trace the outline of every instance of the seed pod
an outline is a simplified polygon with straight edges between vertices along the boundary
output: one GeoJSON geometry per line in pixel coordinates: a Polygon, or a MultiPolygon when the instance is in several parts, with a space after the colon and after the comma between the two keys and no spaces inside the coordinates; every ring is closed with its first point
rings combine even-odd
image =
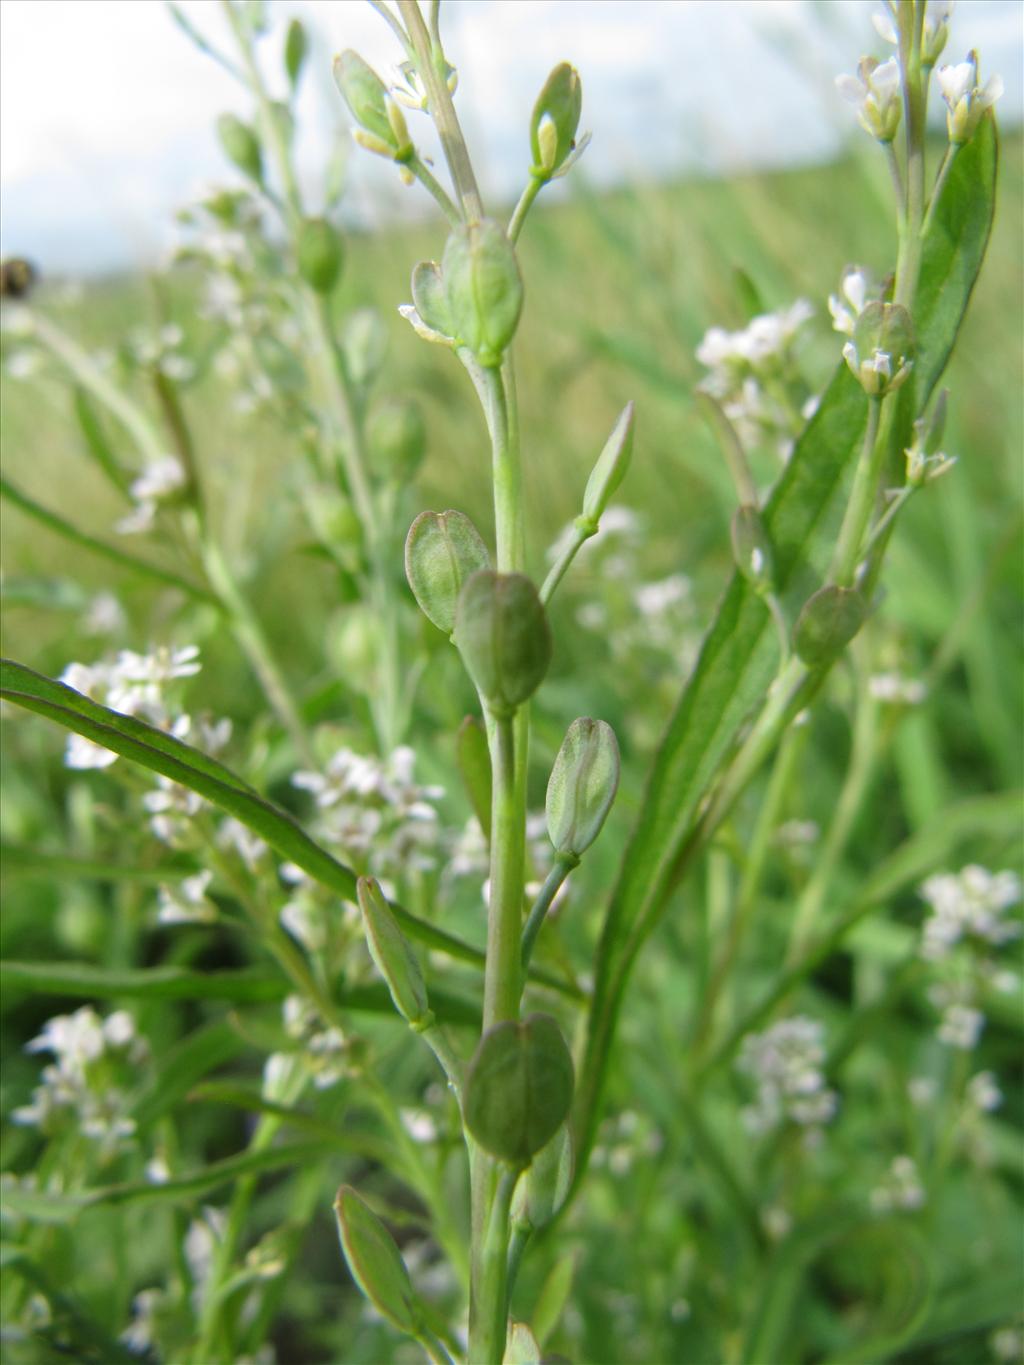
{"type": "Polygon", "coordinates": [[[438,263],[431,261],[421,261],[413,268],[411,284],[412,295],[415,308],[421,320],[430,329],[443,337],[451,337],[454,332],[454,325],[449,312],[441,269],[438,263]]]}
{"type": "Polygon", "coordinates": [[[260,143],[253,129],[233,114],[228,113],[221,116],[217,122],[217,132],[222,147],[229,160],[250,179],[259,184],[263,181],[262,153],[260,143]]]}
{"type": "Polygon", "coordinates": [[[380,78],[357,53],[349,48],[335,58],[333,65],[334,79],[357,124],[390,147],[394,148],[394,136],[387,110],[387,90],[380,78]]]}
{"type": "Polygon", "coordinates": [[[549,179],[563,164],[575,146],[575,139],[581,113],[582,89],[578,72],[569,63],[561,63],[552,70],[535,104],[531,119],[531,151],[534,164],[532,173],[539,178],[549,179]]]}
{"type": "Polygon", "coordinates": [[[517,706],[529,698],[541,683],[551,662],[552,642],[545,612],[533,583],[524,574],[498,574],[484,569],[473,574],[463,585],[457,601],[454,637],[472,679],[491,712],[498,717],[510,716],[517,706]]]}
{"type": "Polygon", "coordinates": [[[826,666],[833,661],[856,635],[864,624],[866,613],[863,600],[856,590],[835,585],[828,585],[812,595],[804,605],[797,619],[793,634],[794,648],[799,658],[811,668],[826,666]]]}
{"type": "Polygon", "coordinates": [[[454,633],[459,596],[464,583],[479,571],[489,567],[489,556],[485,545],[469,518],[457,511],[450,510],[442,513],[423,512],[414,520],[407,537],[405,548],[405,565],[408,582],[419,605],[430,621],[449,636],[454,633]]]}
{"type": "Polygon", "coordinates": [[[377,310],[368,307],[357,310],[347,319],[342,332],[342,348],[352,382],[358,387],[368,386],[379,372],[386,354],[388,341],[387,330],[377,310]]]}
{"type": "Polygon", "coordinates": [[[578,718],[570,726],[555,761],[549,780],[546,797],[547,828],[552,845],[558,853],[579,857],[596,839],[614,800],[618,784],[620,767],[618,745],[613,731],[607,723],[589,718],[578,718]]]}
{"type": "Polygon", "coordinates": [[[584,494],[582,516],[587,530],[596,533],[600,520],[611,498],[621,484],[628,470],[632,455],[634,432],[634,405],[631,400],[622,411],[589,477],[584,494]]]}
{"type": "Polygon", "coordinates": [[[285,46],[285,67],[289,82],[293,90],[297,86],[308,51],[308,41],[304,27],[299,19],[293,18],[288,27],[285,46]]]}
{"type": "Polygon", "coordinates": [[[402,398],[390,398],[376,407],[367,422],[367,440],[371,456],[375,464],[394,477],[404,480],[412,476],[422,461],[426,448],[426,430],[421,410],[415,402],[402,398]]]}
{"type": "Polygon", "coordinates": [[[534,1231],[540,1230],[554,1218],[564,1203],[571,1185],[574,1171],[574,1156],[572,1138],[568,1125],[563,1124],[552,1138],[534,1157],[529,1167],[517,1184],[512,1201],[511,1216],[513,1223],[534,1231]]]}
{"type": "Polygon", "coordinates": [[[534,1014],[521,1021],[504,1021],[489,1029],[481,1039],[467,1072],[464,1096],[464,1112],[467,1128],[483,1148],[515,1167],[523,1168],[550,1140],[567,1117],[571,1105],[574,1080],[572,1060],[557,1022],[548,1015],[534,1014]]]}
{"type": "Polygon", "coordinates": [[[907,378],[911,370],[914,345],[913,329],[909,313],[901,305],[872,301],[866,305],[857,318],[852,339],[843,348],[843,355],[849,368],[869,396],[880,397],[898,388],[907,378]]]}
{"type": "Polygon", "coordinates": [[[750,505],[743,505],[735,510],[731,524],[731,538],[734,560],[739,571],[757,590],[770,589],[773,581],[774,567],[772,547],[758,510],[750,505]]]}
{"type": "Polygon", "coordinates": [[[340,276],[344,259],[344,247],[340,233],[323,218],[308,218],[301,224],[298,237],[297,258],[299,272],[303,280],[318,294],[326,295],[332,292],[340,276]]]}
{"type": "Polygon", "coordinates": [[[336,1197],[335,1209],[342,1249],[351,1274],[368,1300],[394,1326],[405,1333],[416,1334],[423,1317],[423,1310],[397,1246],[384,1224],[352,1187],[342,1185],[336,1197]]]}
{"type": "Polygon", "coordinates": [[[396,1009],[411,1026],[421,1030],[432,1022],[427,993],[420,965],[389,907],[375,879],[361,876],[357,884],[357,895],[368,946],[372,958],[387,985],[396,1009]]]}
{"type": "Polygon", "coordinates": [[[442,271],[447,307],[455,335],[485,367],[497,367],[515,332],[523,304],[523,287],[514,250],[503,228],[492,220],[485,219],[457,227],[450,235],[443,254],[442,271]]]}

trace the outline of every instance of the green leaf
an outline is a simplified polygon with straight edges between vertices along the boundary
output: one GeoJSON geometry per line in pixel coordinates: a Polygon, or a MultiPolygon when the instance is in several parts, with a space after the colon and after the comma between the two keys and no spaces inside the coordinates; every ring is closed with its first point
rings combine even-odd
{"type": "Polygon", "coordinates": [[[533,1332],[542,1348],[558,1325],[570,1297],[575,1269],[575,1256],[570,1253],[560,1258],[553,1267],[542,1287],[532,1317],[533,1332]]]}
{"type": "Polygon", "coordinates": [[[189,1103],[204,1103],[221,1104],[250,1113],[260,1113],[279,1118],[285,1123],[321,1140],[332,1143],[367,1159],[386,1166],[395,1160],[388,1144],[371,1133],[355,1131],[349,1123],[342,1126],[290,1106],[266,1100],[259,1089],[237,1083],[213,1081],[202,1083],[188,1094],[189,1103]]]}
{"type": "MultiPolygon", "coordinates": [[[[356,901],[356,875],[315,843],[292,817],[270,803],[219,762],[148,724],[105,708],[67,687],[12,661],[0,660],[0,697],[42,715],[200,794],[259,834],[277,853],[347,900],[356,901]]],[[[482,952],[393,905],[392,914],[407,933],[430,946],[477,965],[483,962],[482,952]]]]}
{"type": "Polygon", "coordinates": [[[75,414],[89,453],[117,489],[127,496],[129,487],[129,478],[117,459],[110,445],[97,412],[88,393],[82,386],[78,385],[74,391],[74,406],[75,414]]]}
{"type": "Polygon", "coordinates": [[[55,533],[123,567],[177,589],[194,599],[220,608],[220,603],[214,594],[168,570],[162,568],[80,530],[62,517],[40,505],[5,479],[0,478],[0,495],[55,533]]]}
{"type": "Polygon", "coordinates": [[[247,1043],[228,1019],[218,1019],[200,1027],[182,1039],[164,1055],[158,1056],[156,1074],[136,1098],[132,1108],[132,1114],[140,1130],[145,1130],[177,1105],[202,1078],[234,1059],[247,1048],[247,1043]]]}
{"type": "Polygon", "coordinates": [[[272,1001],[284,998],[289,984],[281,974],[257,968],[200,972],[174,966],[164,966],[145,969],[113,969],[77,962],[44,962],[0,961],[0,987],[12,990],[19,987],[39,993],[103,999],[130,997],[145,999],[215,999],[246,1003],[272,1001]]]}
{"type": "MultiPolygon", "coordinates": [[[[754,706],[763,696],[775,670],[776,652],[767,608],[738,573],[728,586],[658,752],[636,828],[627,849],[602,932],[586,1051],[578,1089],[579,1180],[594,1137],[607,1061],[625,988],[638,951],[664,911],[679,873],[700,805],[754,706]]],[[[924,241],[920,282],[912,313],[918,342],[914,370],[899,397],[919,410],[925,406],[950,353],[985,252],[994,206],[996,147],[994,124],[986,119],[974,140],[958,154],[924,241]]],[[[865,427],[867,406],[862,392],[845,365],[840,363],[764,510],[764,524],[775,550],[776,587],[781,595],[789,589],[806,598],[808,576],[823,569],[833,549],[822,524],[856,458],[865,427]]]]}

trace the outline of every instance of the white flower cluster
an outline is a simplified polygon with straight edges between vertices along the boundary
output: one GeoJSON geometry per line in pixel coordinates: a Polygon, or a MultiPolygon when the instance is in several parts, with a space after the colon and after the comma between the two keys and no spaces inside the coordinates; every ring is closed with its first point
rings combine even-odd
{"type": "Polygon", "coordinates": [[[128,344],[133,360],[140,366],[158,370],[168,378],[176,382],[187,382],[195,376],[196,364],[180,350],[185,337],[182,328],[176,324],[167,324],[153,331],[136,329],[129,335],[128,344]]]}
{"type": "MultiPolygon", "coordinates": [[[[791,377],[794,344],[801,327],[814,315],[811,303],[800,298],[787,308],[754,317],[744,329],[731,331],[715,326],[706,333],[696,351],[697,360],[711,371],[699,386],[719,401],[745,447],[772,442],[786,459],[799,425],[785,386],[791,377]]],[[[799,416],[810,416],[810,407],[799,416]]]]}
{"type": "Polygon", "coordinates": [[[828,306],[833,322],[833,330],[851,337],[854,333],[857,319],[863,311],[868,301],[873,288],[870,276],[864,267],[856,265],[847,266],[841,278],[838,294],[829,294],[828,306]]]}
{"type": "MultiPolygon", "coordinates": [[[[199,673],[198,646],[186,646],[178,649],[161,647],[146,656],[127,650],[120,651],[113,661],[103,661],[90,665],[73,662],[62,673],[60,681],[91,699],[121,713],[142,719],[160,728],[176,732],[168,712],[164,691],[169,683],[199,673]]],[[[65,761],[68,767],[79,769],[105,768],[117,760],[117,753],[74,733],[68,740],[65,761]]]]}
{"type": "Polygon", "coordinates": [[[906,678],[894,671],[870,676],[868,683],[868,692],[873,699],[891,705],[913,706],[923,703],[927,696],[927,688],[921,680],[906,678]]]}
{"type": "Polygon", "coordinates": [[[300,771],[293,775],[293,785],[313,794],[318,808],[320,836],[340,846],[351,860],[368,861],[373,872],[382,878],[408,872],[432,870],[438,863],[443,833],[434,803],[445,794],[442,787],[414,783],[415,752],[410,746],[399,746],[384,760],[340,748],[320,772],[300,771]]]}
{"type": "Polygon", "coordinates": [[[188,482],[185,469],[175,456],[168,454],[152,462],[131,484],[129,491],[134,503],[133,510],[116,523],[114,529],[119,534],[128,535],[146,533],[152,528],[159,506],[176,498],[188,482]]]}
{"type": "Polygon", "coordinates": [[[148,1046],[136,1031],[134,1019],[127,1011],[116,1011],[103,1019],[90,1007],[83,1007],[73,1014],[54,1017],[45,1024],[41,1033],[26,1045],[26,1052],[50,1052],[56,1060],[42,1070],[42,1084],[34,1090],[31,1103],[13,1111],[13,1122],[37,1127],[49,1136],[73,1117],[78,1132],[99,1143],[104,1156],[109,1156],[134,1135],[136,1125],[128,1112],[128,1099],[123,1086],[133,1080],[134,1069],[148,1057],[148,1046]]]}
{"type": "MultiPolygon", "coordinates": [[[[326,1028],[313,1006],[299,996],[291,995],[284,1000],[283,1017],[285,1032],[298,1048],[304,1069],[317,1089],[329,1089],[350,1074],[348,1041],[340,1029],[330,1026],[326,1028]]],[[[264,1093],[269,1098],[278,1098],[295,1084],[291,1066],[295,1054],[275,1053],[268,1057],[264,1073],[264,1093]]]]}
{"type": "Polygon", "coordinates": [[[194,875],[185,878],[175,886],[161,884],[158,888],[158,923],[168,925],[187,923],[213,923],[217,918],[217,908],[205,894],[213,873],[209,870],[204,870],[194,875]]]}
{"type": "Polygon", "coordinates": [[[931,877],[920,887],[920,894],[932,910],[922,929],[921,956],[929,961],[937,961],[948,956],[953,947],[965,938],[972,937],[997,947],[1021,935],[1020,923],[1004,920],[1004,911],[1020,902],[1022,894],[1021,880],[1010,871],[992,873],[980,865],[970,864],[957,873],[943,873],[931,877]]]}
{"type": "Polygon", "coordinates": [[[873,1210],[881,1214],[899,1210],[917,1210],[925,1204],[926,1195],[916,1163],[909,1155],[902,1154],[894,1157],[884,1178],[870,1193],[870,1203],[873,1210]]]}
{"type": "Polygon", "coordinates": [[[738,1068],[756,1084],[755,1102],[742,1110],[742,1117],[749,1130],[756,1135],[770,1133],[787,1120],[813,1130],[830,1121],[836,1111],[838,1100],[836,1092],[826,1087],[821,1067],[825,1059],[824,1031],[821,1023],[807,1016],[794,1016],[780,1021],[761,1033],[748,1036],[744,1041],[737,1063],[738,1068]]]}

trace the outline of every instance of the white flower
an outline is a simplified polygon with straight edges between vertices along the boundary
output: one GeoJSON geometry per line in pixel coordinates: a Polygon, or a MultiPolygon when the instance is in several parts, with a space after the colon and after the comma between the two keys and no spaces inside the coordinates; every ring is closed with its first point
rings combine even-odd
{"type": "Polygon", "coordinates": [[[841,95],[857,107],[859,120],[863,128],[872,136],[883,143],[892,141],[898,128],[902,111],[901,71],[895,56],[881,63],[870,57],[864,57],[858,65],[858,76],[842,75],[836,78],[836,85],[841,95]]]}
{"type": "MultiPolygon", "coordinates": [[[[929,0],[924,19],[922,38],[922,62],[927,67],[933,66],[946,43],[948,35],[948,22],[955,5],[955,0],[929,0]]],[[[889,11],[872,14],[872,23],[877,33],[887,42],[896,45],[899,40],[897,28],[889,11]]]]}
{"type": "Polygon", "coordinates": [[[975,936],[996,947],[1021,935],[1021,925],[1004,919],[1004,912],[1022,900],[1021,882],[1013,872],[991,873],[982,866],[970,864],[957,873],[938,874],[928,879],[920,888],[920,893],[931,909],[931,914],[924,924],[921,953],[926,960],[935,961],[948,955],[950,949],[965,936],[975,936]]]}
{"type": "Polygon", "coordinates": [[[909,1079],[907,1086],[908,1097],[914,1107],[920,1109],[928,1108],[934,1101],[937,1091],[937,1085],[933,1078],[925,1076],[916,1076],[909,1079]]]}
{"type": "Polygon", "coordinates": [[[738,1068],[754,1080],[758,1091],[754,1103],[741,1111],[745,1124],[755,1135],[770,1132],[786,1120],[811,1128],[827,1123],[836,1113],[838,1098],[835,1092],[826,1088],[821,1066],[825,1059],[824,1032],[821,1023],[806,1016],[796,1016],[780,1021],[761,1033],[749,1035],[745,1040],[737,1063],[738,1068]]]}
{"type": "Polygon", "coordinates": [[[871,283],[867,272],[862,266],[852,265],[845,269],[841,278],[838,295],[833,294],[829,296],[828,303],[829,311],[832,317],[834,330],[853,337],[856,321],[866,304],[871,283]]]}
{"type": "Polygon", "coordinates": [[[436,1141],[439,1135],[436,1123],[431,1115],[422,1109],[402,1108],[398,1112],[403,1127],[412,1139],[419,1143],[428,1144],[436,1141]]]}
{"type": "Polygon", "coordinates": [[[937,1034],[939,1040],[948,1046],[961,1050],[970,1051],[976,1046],[985,1024],[985,1016],[980,1010],[964,1004],[953,1003],[944,1010],[937,1034]]]}
{"type": "Polygon", "coordinates": [[[187,482],[186,472],[180,462],[171,454],[152,462],[130,486],[130,493],[136,505],[133,510],[115,525],[115,530],[121,534],[136,534],[146,531],[152,526],[159,504],[177,495],[187,482]]]}
{"type": "Polygon", "coordinates": [[[936,73],[936,78],[947,107],[947,125],[950,142],[956,146],[967,143],[974,134],[983,115],[1004,94],[1004,83],[1000,76],[994,75],[982,86],[978,86],[977,69],[977,54],[972,51],[964,62],[940,67],[936,73]]]}
{"type": "Polygon", "coordinates": [[[990,1112],[1000,1107],[1003,1101],[1003,1095],[993,1072],[987,1070],[975,1074],[968,1083],[966,1090],[967,1102],[974,1108],[982,1112],[990,1112]]]}
{"type": "Polygon", "coordinates": [[[923,702],[927,695],[927,689],[920,680],[905,678],[896,673],[885,673],[871,676],[868,681],[868,691],[870,696],[876,700],[890,704],[917,705],[923,702]]]}
{"type": "Polygon", "coordinates": [[[158,889],[159,909],[157,919],[158,923],[166,925],[186,923],[211,923],[217,919],[217,908],[206,896],[206,890],[213,875],[212,871],[205,870],[182,880],[176,888],[161,884],[158,889]]]}
{"type": "Polygon", "coordinates": [[[925,1193],[916,1164],[910,1156],[904,1154],[893,1158],[886,1176],[870,1193],[870,1204],[878,1212],[889,1212],[895,1210],[914,1210],[922,1207],[925,1201],[925,1193]]]}
{"type": "Polygon", "coordinates": [[[897,370],[893,371],[893,357],[891,353],[878,347],[873,347],[869,353],[862,358],[855,343],[852,339],[843,346],[842,355],[848,367],[869,396],[880,397],[897,389],[904,383],[912,368],[912,362],[901,356],[897,357],[897,370]]]}

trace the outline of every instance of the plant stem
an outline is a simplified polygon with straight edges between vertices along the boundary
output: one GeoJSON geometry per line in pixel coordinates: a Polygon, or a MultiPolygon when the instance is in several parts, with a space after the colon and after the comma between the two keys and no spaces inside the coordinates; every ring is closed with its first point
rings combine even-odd
{"type": "Polygon", "coordinates": [[[959,144],[949,144],[946,149],[936,179],[926,213],[921,226],[921,237],[925,236],[930,228],[936,209],[959,148],[959,144]]]}
{"type": "Polygon", "coordinates": [[[525,555],[525,539],[522,505],[521,474],[517,447],[511,437],[509,396],[504,375],[498,369],[488,368],[483,371],[483,388],[486,401],[486,417],[492,443],[492,466],[497,570],[501,573],[522,571],[525,555]]]}
{"type": "Polygon", "coordinates": [[[547,605],[582,545],[596,532],[575,525],[573,536],[546,577],[539,593],[542,604],[547,605]]]}
{"type": "Polygon", "coordinates": [[[925,187],[925,125],[927,82],[922,79],[921,44],[925,8],[923,3],[914,6],[911,18],[901,5],[899,14],[899,55],[903,76],[904,108],[904,128],[906,148],[906,189],[905,210],[900,237],[893,301],[909,310],[912,306],[920,268],[921,230],[924,213],[925,187]]]}
{"type": "Polygon", "coordinates": [[[482,1249],[481,1266],[480,1297],[476,1319],[471,1318],[468,1360],[474,1365],[501,1365],[507,1340],[509,1216],[512,1197],[519,1172],[504,1166],[498,1177],[496,1191],[492,1202],[482,1249]]]}
{"type": "Polygon", "coordinates": [[[416,0],[397,0],[414,51],[418,72],[426,88],[429,111],[438,133],[455,188],[466,219],[472,222],[483,218],[483,208],[476,180],[446,78],[444,55],[439,43],[431,39],[416,0]]]}
{"type": "Polygon", "coordinates": [[[524,979],[528,968],[534,944],[553,901],[563,883],[570,873],[578,864],[579,860],[574,854],[560,854],[550,870],[531,910],[522,933],[521,946],[521,960],[524,979]]]}
{"type": "Polygon", "coordinates": [[[868,396],[868,417],[862,449],[855,473],[853,486],[841,526],[829,578],[843,588],[853,586],[861,559],[865,538],[875,502],[878,483],[887,443],[878,439],[881,398],[874,396],[868,396]]]}
{"type": "Polygon", "coordinates": [[[491,756],[493,779],[491,844],[491,886],[485,974],[483,1024],[485,1031],[500,1022],[518,1018],[520,994],[520,946],[523,888],[524,838],[515,779],[515,749],[512,717],[495,717],[491,732],[491,756]]]}
{"type": "Polygon", "coordinates": [[[527,215],[534,201],[546,182],[533,175],[531,175],[522,193],[509,222],[507,232],[510,241],[515,245],[521,233],[527,215]]]}
{"type": "Polygon", "coordinates": [[[890,140],[883,144],[895,194],[897,206],[901,219],[905,213],[905,190],[899,164],[893,144],[890,140]]]}

